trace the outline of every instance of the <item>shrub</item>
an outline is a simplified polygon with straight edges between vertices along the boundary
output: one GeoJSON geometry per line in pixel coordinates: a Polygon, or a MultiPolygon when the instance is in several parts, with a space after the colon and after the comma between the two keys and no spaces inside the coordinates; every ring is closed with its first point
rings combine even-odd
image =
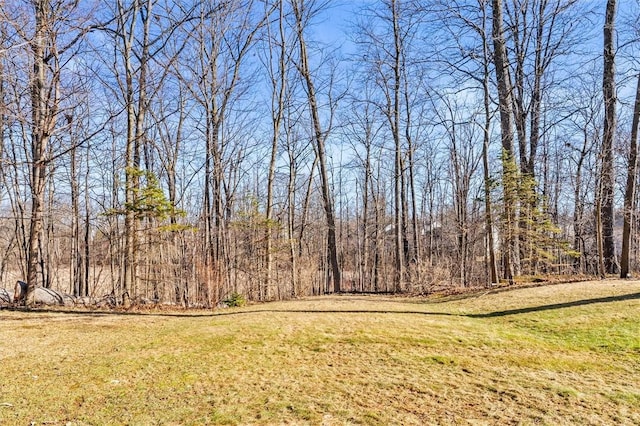
{"type": "Polygon", "coordinates": [[[241,307],[246,305],[247,303],[245,296],[236,292],[232,292],[224,302],[228,307],[241,307]]]}

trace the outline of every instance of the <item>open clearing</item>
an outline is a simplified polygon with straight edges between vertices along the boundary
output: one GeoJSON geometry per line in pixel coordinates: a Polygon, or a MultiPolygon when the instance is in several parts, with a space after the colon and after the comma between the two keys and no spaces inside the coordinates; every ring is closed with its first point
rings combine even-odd
{"type": "Polygon", "coordinates": [[[605,281],[568,284],[444,298],[414,299],[374,296],[331,296],[198,313],[103,313],[0,310],[0,425],[165,424],[545,424],[640,424],[640,281],[605,281]]]}

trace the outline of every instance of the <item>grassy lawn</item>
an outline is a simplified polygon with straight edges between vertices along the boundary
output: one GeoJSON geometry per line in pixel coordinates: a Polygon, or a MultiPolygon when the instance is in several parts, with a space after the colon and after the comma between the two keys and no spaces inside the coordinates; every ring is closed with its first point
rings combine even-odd
{"type": "Polygon", "coordinates": [[[331,296],[188,314],[133,314],[0,311],[0,425],[167,424],[521,424],[577,425],[640,424],[640,282],[604,281],[560,285],[444,298],[414,299],[367,296],[331,296]]]}

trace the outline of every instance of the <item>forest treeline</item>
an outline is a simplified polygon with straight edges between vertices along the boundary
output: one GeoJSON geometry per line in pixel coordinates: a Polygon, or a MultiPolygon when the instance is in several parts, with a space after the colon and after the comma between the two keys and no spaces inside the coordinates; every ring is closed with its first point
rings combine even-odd
{"type": "Polygon", "coordinates": [[[578,0],[391,0],[356,2],[309,0],[85,0],[0,0],[0,277],[5,287],[20,279],[28,282],[27,304],[37,285],[79,296],[111,296],[123,305],[142,300],[211,307],[235,292],[256,301],[341,291],[425,293],[448,286],[488,285],[541,275],[627,275],[638,269],[637,137],[640,103],[638,2],[586,2],[578,0]]]}

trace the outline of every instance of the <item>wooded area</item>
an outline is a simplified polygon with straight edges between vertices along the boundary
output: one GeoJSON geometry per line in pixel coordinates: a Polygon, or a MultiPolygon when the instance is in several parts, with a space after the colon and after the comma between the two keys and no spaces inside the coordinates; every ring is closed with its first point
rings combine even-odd
{"type": "Polygon", "coordinates": [[[31,0],[0,2],[0,286],[11,289],[18,279],[28,283],[24,302],[31,303],[37,286],[78,297],[112,297],[119,305],[147,301],[209,308],[235,292],[253,300],[271,300],[331,292],[428,292],[448,286],[482,286],[545,275],[628,276],[638,269],[637,160],[640,95],[638,2],[586,2],[575,0],[391,0],[343,3],[318,0],[243,0],[175,2],[166,0],[31,0]]]}

